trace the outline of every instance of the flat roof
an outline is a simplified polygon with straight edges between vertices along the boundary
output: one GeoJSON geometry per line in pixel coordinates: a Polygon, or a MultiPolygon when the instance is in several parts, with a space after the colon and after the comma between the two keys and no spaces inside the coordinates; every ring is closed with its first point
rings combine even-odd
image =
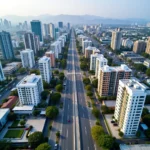
{"type": "Polygon", "coordinates": [[[103,103],[105,105],[108,107],[115,107],[116,103],[116,100],[104,100],[103,103]]]}
{"type": "Polygon", "coordinates": [[[13,109],[13,111],[22,111],[20,110],[27,111],[32,111],[34,107],[34,105],[25,105],[21,106],[15,106],[13,109]]]}
{"type": "Polygon", "coordinates": [[[48,57],[44,56],[40,58],[39,61],[39,62],[48,61],[50,59],[48,57]]]}
{"type": "Polygon", "coordinates": [[[1,109],[0,107],[0,119],[2,119],[5,114],[9,111],[9,108],[3,108],[1,109]]]}
{"type": "Polygon", "coordinates": [[[17,85],[18,86],[32,85],[34,85],[39,81],[37,80],[41,79],[41,75],[40,75],[30,74],[32,75],[28,75],[21,80],[17,85]]]}
{"type": "Polygon", "coordinates": [[[144,144],[132,145],[120,144],[120,150],[150,150],[150,144],[144,144]]]}

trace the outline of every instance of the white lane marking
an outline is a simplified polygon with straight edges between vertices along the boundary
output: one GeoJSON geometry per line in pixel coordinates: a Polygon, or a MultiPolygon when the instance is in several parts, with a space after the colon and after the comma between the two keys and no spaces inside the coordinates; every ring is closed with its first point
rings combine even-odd
{"type": "Polygon", "coordinates": [[[87,136],[87,131],[85,126],[85,133],[87,136]]]}
{"type": "Polygon", "coordinates": [[[68,137],[68,128],[67,131],[66,137],[68,137]]]}

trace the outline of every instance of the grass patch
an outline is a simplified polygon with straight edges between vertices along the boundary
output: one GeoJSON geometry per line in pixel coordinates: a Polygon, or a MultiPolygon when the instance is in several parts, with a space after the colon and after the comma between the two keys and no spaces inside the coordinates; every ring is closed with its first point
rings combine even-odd
{"type": "Polygon", "coordinates": [[[21,137],[24,132],[24,130],[8,130],[4,137],[5,138],[21,138],[21,137]]]}
{"type": "Polygon", "coordinates": [[[12,123],[11,127],[17,127],[20,121],[21,120],[16,120],[12,123]]]}
{"type": "Polygon", "coordinates": [[[104,121],[106,125],[110,135],[112,136],[111,130],[110,130],[109,126],[105,117],[106,116],[102,114],[104,118],[104,121]]]}

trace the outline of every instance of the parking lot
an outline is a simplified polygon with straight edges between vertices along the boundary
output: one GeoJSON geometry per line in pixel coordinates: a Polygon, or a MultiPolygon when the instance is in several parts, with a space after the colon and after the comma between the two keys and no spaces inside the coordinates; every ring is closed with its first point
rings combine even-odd
{"type": "Polygon", "coordinates": [[[109,128],[112,134],[112,136],[117,137],[115,138],[120,139],[121,138],[118,134],[119,132],[118,131],[119,127],[118,126],[114,126],[112,122],[111,124],[113,114],[108,114],[110,115],[105,115],[106,120],[108,125],[109,125],[109,128]]]}

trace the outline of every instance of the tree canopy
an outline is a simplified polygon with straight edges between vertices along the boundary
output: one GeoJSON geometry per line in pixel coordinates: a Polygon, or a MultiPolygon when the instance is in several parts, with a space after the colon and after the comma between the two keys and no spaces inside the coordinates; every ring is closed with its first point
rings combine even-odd
{"type": "Polygon", "coordinates": [[[92,81],[92,84],[94,88],[97,88],[98,84],[98,79],[96,79],[92,81]]]}
{"type": "Polygon", "coordinates": [[[56,104],[60,101],[61,95],[60,93],[56,92],[57,93],[53,93],[50,98],[50,99],[52,102],[52,104],[56,104]]]}
{"type": "Polygon", "coordinates": [[[87,91],[91,91],[92,90],[92,86],[90,85],[86,85],[85,88],[87,91]]]}
{"type": "Polygon", "coordinates": [[[32,148],[34,148],[38,146],[39,145],[44,142],[44,137],[42,132],[36,131],[38,132],[35,132],[30,135],[29,134],[28,141],[32,148]]]}
{"type": "Polygon", "coordinates": [[[149,128],[150,126],[150,114],[148,114],[143,117],[143,121],[149,128]]]}
{"type": "Polygon", "coordinates": [[[100,114],[99,108],[98,110],[95,106],[92,110],[92,114],[97,118],[99,118],[100,114]]]}
{"type": "Polygon", "coordinates": [[[43,143],[39,145],[35,150],[51,150],[51,146],[47,143],[43,143]]]}
{"type": "Polygon", "coordinates": [[[46,109],[46,117],[53,119],[56,118],[59,113],[59,111],[57,107],[55,106],[48,106],[46,109]]]}
{"type": "Polygon", "coordinates": [[[91,133],[94,140],[97,141],[99,136],[102,134],[104,134],[104,130],[103,130],[102,126],[96,125],[91,128],[91,133]]]}
{"type": "Polygon", "coordinates": [[[146,74],[149,78],[150,76],[150,69],[149,67],[146,71],[146,74]]]}
{"type": "Polygon", "coordinates": [[[90,84],[90,79],[88,78],[84,78],[83,81],[84,84],[86,85],[90,84]]]}
{"type": "Polygon", "coordinates": [[[37,69],[32,69],[31,71],[30,69],[30,74],[33,74],[40,75],[40,71],[37,69]]]}
{"type": "Polygon", "coordinates": [[[41,98],[44,100],[46,100],[48,96],[49,92],[49,90],[45,90],[41,92],[41,98]]]}
{"type": "Polygon", "coordinates": [[[59,84],[55,87],[56,91],[61,92],[62,92],[63,88],[63,85],[61,84],[59,84]]]}

